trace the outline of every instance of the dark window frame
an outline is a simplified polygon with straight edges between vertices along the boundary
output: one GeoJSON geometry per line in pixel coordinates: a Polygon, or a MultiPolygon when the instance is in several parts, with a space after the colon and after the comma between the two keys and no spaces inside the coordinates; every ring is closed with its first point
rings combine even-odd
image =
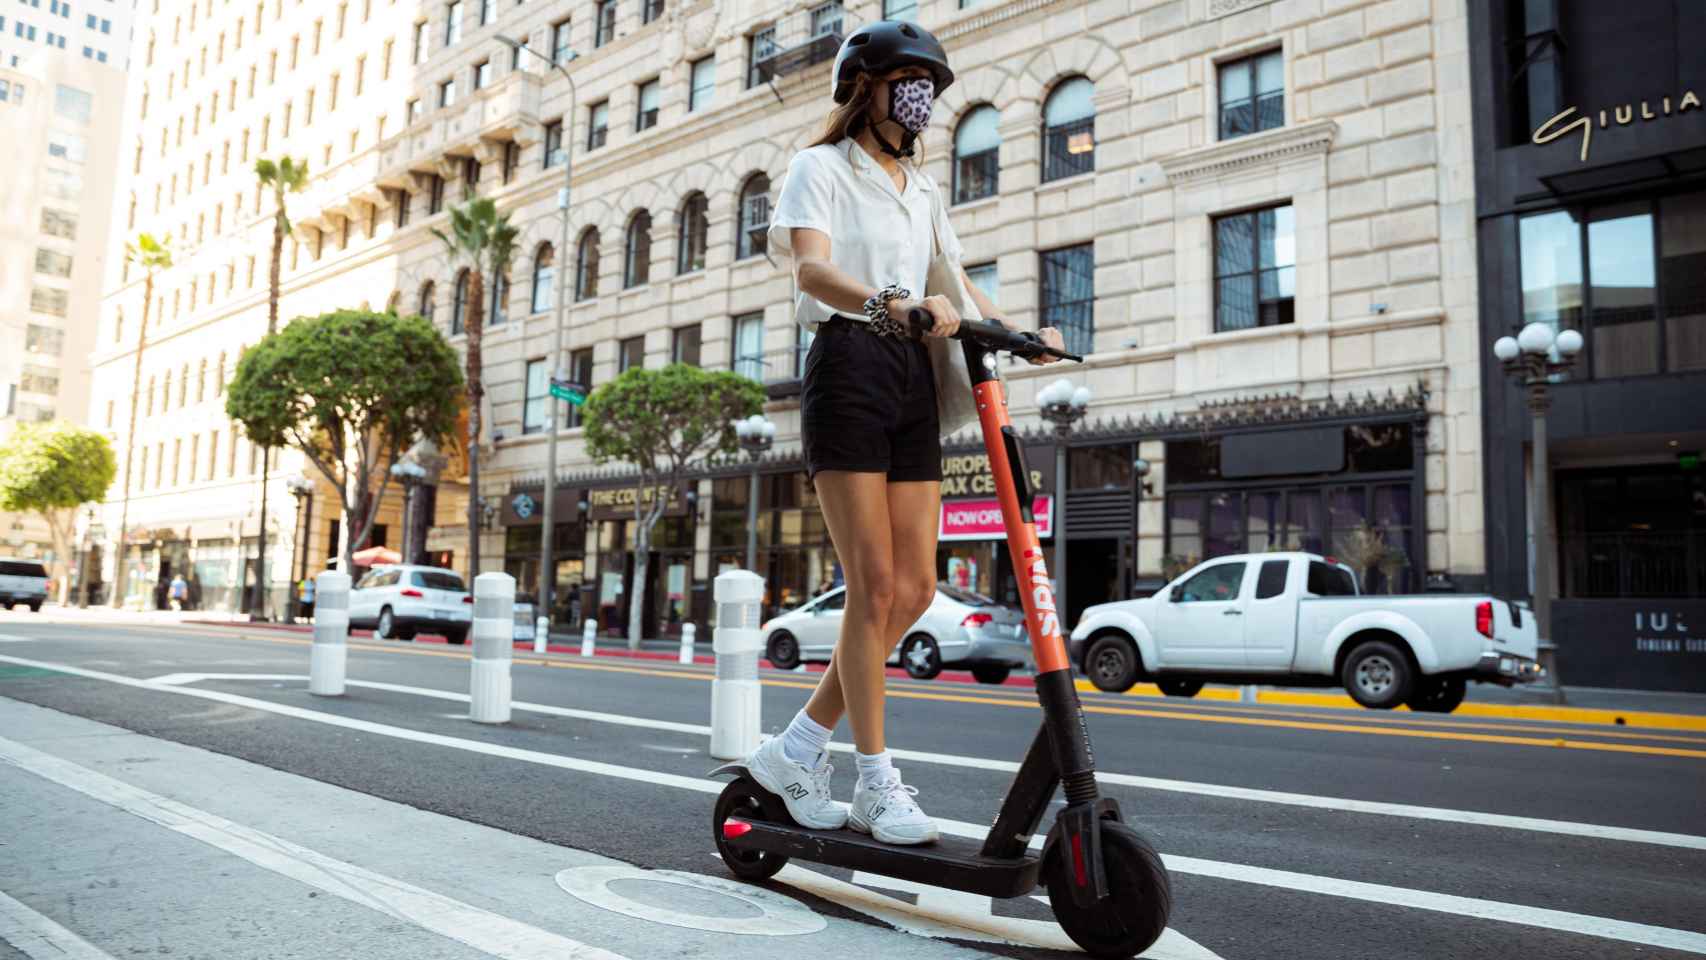
{"type": "Polygon", "coordinates": [[[681,275],[702,271],[706,266],[708,243],[708,197],[702,192],[694,191],[684,202],[677,218],[678,232],[678,242],[676,260],[676,274],[681,275]]]}
{"type": "Polygon", "coordinates": [[[1283,48],[1273,47],[1216,64],[1216,97],[1217,141],[1225,141],[1285,127],[1285,96],[1283,48]],[[1225,103],[1221,95],[1227,70],[1244,69],[1248,75],[1250,96],[1232,104],[1225,103]],[[1279,58],[1281,66],[1281,84],[1279,89],[1265,94],[1260,92],[1257,85],[1258,69],[1262,61],[1270,57],[1279,58]],[[1231,134],[1227,132],[1227,107],[1237,107],[1246,104],[1251,108],[1252,130],[1231,134]],[[1270,126],[1262,126],[1264,101],[1275,97],[1279,100],[1278,122],[1270,126]]]}
{"type": "Polygon", "coordinates": [[[548,416],[550,370],[545,367],[549,358],[537,357],[528,360],[525,366],[524,383],[523,425],[522,430],[524,435],[544,432],[546,420],[548,416]],[[536,369],[543,374],[542,392],[535,394],[533,390],[534,374],[536,369]]]}
{"type": "Polygon", "coordinates": [[[595,9],[595,26],[594,49],[601,48],[616,39],[617,9],[617,0],[598,0],[595,9]]]}
{"type": "Polygon", "coordinates": [[[648,284],[652,246],[651,228],[652,220],[648,211],[641,210],[633,216],[625,233],[624,248],[624,288],[628,289],[648,284]]]}
{"type": "Polygon", "coordinates": [[[1210,217],[1212,279],[1212,321],[1214,333],[1226,333],[1272,326],[1295,324],[1295,281],[1297,264],[1295,256],[1296,212],[1292,200],[1218,214],[1210,217]],[[1261,214],[1291,208],[1293,220],[1293,263],[1265,268],[1261,266],[1261,232],[1259,228],[1261,214]],[[1219,224],[1237,218],[1251,218],[1251,270],[1225,274],[1220,273],[1219,224]],[[1223,327],[1221,321],[1221,281],[1249,277],[1253,285],[1253,300],[1256,323],[1249,327],[1223,327]],[[1264,273],[1277,273],[1291,269],[1293,277],[1293,295],[1269,301],[1262,300],[1261,279],[1264,273]],[[1264,303],[1275,303],[1275,320],[1265,321],[1264,303]]]}
{"type": "Polygon", "coordinates": [[[702,337],[702,324],[695,323],[671,329],[671,362],[685,364],[697,367],[701,365],[702,337]]]}
{"type": "MultiPolygon", "coordinates": [[[[1095,255],[1093,242],[1085,242],[1038,252],[1039,270],[1039,327],[1055,326],[1062,332],[1067,351],[1083,354],[1092,353],[1094,338],[1094,308],[1095,300],[1094,283],[1095,255]],[[1087,257],[1090,281],[1090,297],[1050,302],[1050,257],[1081,252],[1087,257]]],[[[1059,263],[1057,269],[1070,270],[1069,264],[1059,263]]]]}
{"type": "Polygon", "coordinates": [[[736,214],[736,261],[767,255],[767,230],[773,212],[769,204],[770,181],[767,175],[761,172],[750,176],[744,181],[740,191],[736,214]],[[765,218],[761,224],[749,217],[749,212],[761,205],[751,202],[761,200],[765,218]]]}

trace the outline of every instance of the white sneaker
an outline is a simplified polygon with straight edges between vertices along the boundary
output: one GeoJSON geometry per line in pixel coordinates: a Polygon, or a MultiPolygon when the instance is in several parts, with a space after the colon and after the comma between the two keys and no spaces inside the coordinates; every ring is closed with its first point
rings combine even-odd
{"type": "Polygon", "coordinates": [[[936,841],[940,835],[935,822],[925,814],[912,799],[918,792],[916,788],[902,784],[897,773],[881,783],[867,785],[863,780],[856,786],[849,824],[852,829],[870,834],[883,843],[902,845],[924,844],[936,841]]]}
{"type": "Polygon", "coordinates": [[[744,763],[755,782],[783,800],[789,813],[798,824],[811,829],[834,830],[844,828],[848,817],[846,808],[832,800],[830,790],[830,777],[834,767],[825,760],[814,770],[787,757],[784,751],[782,738],[778,736],[766,740],[744,763]]]}

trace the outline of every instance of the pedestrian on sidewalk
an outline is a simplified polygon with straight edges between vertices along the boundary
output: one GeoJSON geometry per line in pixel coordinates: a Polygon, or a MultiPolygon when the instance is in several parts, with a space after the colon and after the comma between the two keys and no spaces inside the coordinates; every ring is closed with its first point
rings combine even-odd
{"type": "Polygon", "coordinates": [[[298,617],[312,622],[313,617],[315,590],[316,586],[315,581],[312,577],[304,577],[298,585],[298,617]]]}
{"type": "MultiPolygon", "coordinates": [[[[935,98],[955,80],[940,42],[915,23],[885,20],[858,27],[844,41],[831,73],[833,100],[823,135],[792,159],[768,230],[770,244],[793,259],[797,322],[815,333],[802,377],[802,437],[808,476],[814,485],[846,584],[845,614],[830,666],[785,733],[762,744],[745,763],[760,786],[781,796],[794,820],[808,828],[833,829],[847,825],[891,844],[929,843],[938,837],[937,824],[922,812],[891,763],[884,736],[885,661],[906,628],[920,617],[934,597],[941,454],[937,383],[970,391],[964,377],[940,379],[933,356],[951,356],[910,335],[908,313],[921,308],[933,321],[927,337],[949,337],[962,321],[956,303],[973,302],[983,317],[1016,329],[965,275],[941,190],[915,163],[917,137],[927,128],[935,98]],[[831,801],[827,743],[844,712],[852,725],[859,775],[850,812],[831,801]],[[945,275],[952,288],[926,290],[928,277],[945,275]]],[[[1059,330],[1044,327],[1041,340],[1063,350],[1059,330]]]]}
{"type": "Polygon", "coordinates": [[[187,609],[188,599],[188,586],[181,573],[175,573],[170,583],[168,596],[170,603],[170,609],[177,610],[187,609]]]}

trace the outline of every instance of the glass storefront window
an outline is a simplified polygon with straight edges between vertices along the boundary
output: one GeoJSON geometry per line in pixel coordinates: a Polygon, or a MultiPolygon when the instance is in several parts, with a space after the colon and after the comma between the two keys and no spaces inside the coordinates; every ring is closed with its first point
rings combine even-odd
{"type": "Polygon", "coordinates": [[[1593,367],[1595,378],[1654,374],[1659,370],[1658,327],[1655,311],[1656,285],[1652,216],[1647,202],[1593,210],[1588,226],[1588,239],[1593,367]]]}
{"type": "Polygon", "coordinates": [[[1580,329],[1582,305],[1582,265],[1580,227],[1572,212],[1560,210],[1524,217],[1519,222],[1519,240],[1521,256],[1523,325],[1534,322],[1546,323],[1556,329],[1580,329]]]}
{"type": "Polygon", "coordinates": [[[1125,443],[1090,447],[1070,448],[1068,455],[1068,476],[1071,489],[1078,490],[1096,489],[1105,490],[1129,489],[1132,485],[1134,452],[1132,443],[1125,443]]]}
{"type": "Polygon", "coordinates": [[[1706,370],[1706,191],[1660,200],[1660,282],[1664,293],[1666,369],[1673,371],[1706,370]]]}

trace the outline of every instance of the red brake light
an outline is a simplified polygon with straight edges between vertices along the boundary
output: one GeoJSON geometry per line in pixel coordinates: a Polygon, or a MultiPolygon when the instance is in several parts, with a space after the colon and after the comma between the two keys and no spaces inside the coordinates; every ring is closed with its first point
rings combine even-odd
{"type": "Polygon", "coordinates": [[[1493,614],[1491,601],[1482,601],[1476,605],[1475,616],[1475,623],[1477,632],[1490,639],[1494,637],[1493,628],[1493,614]]]}
{"type": "Polygon", "coordinates": [[[471,594],[464,594],[462,598],[462,602],[466,604],[471,604],[475,602],[471,594]]]}
{"type": "Polygon", "coordinates": [[[992,622],[993,616],[988,613],[977,612],[967,615],[962,621],[962,626],[967,627],[980,627],[992,622]]]}
{"type": "Polygon", "coordinates": [[[424,595],[418,590],[410,588],[411,589],[405,589],[400,592],[400,596],[411,598],[423,598],[424,595]]]}

